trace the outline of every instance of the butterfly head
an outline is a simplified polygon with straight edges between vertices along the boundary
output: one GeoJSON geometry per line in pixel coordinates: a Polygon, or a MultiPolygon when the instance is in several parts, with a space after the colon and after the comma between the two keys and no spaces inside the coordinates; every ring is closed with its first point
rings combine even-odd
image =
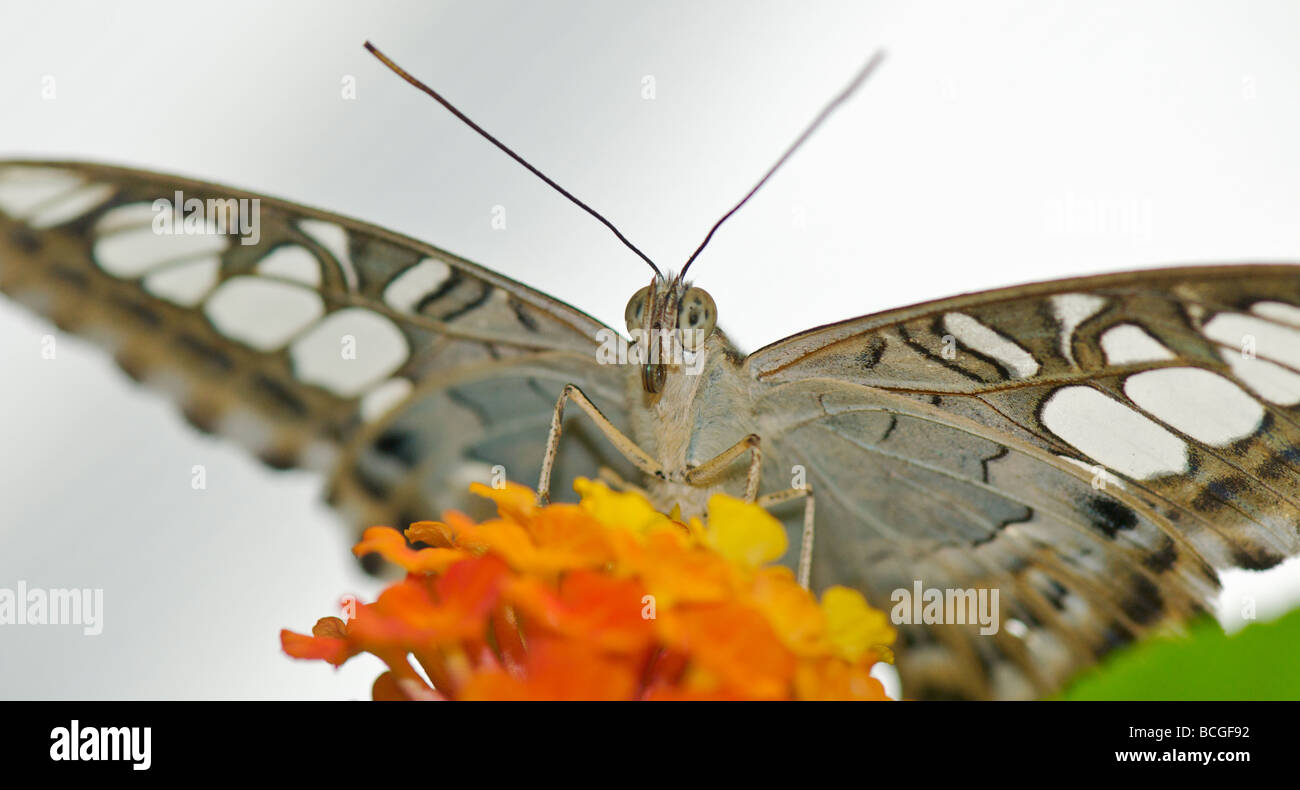
{"type": "Polygon", "coordinates": [[[627,327],[634,344],[640,345],[641,375],[643,387],[647,393],[655,394],[661,391],[669,368],[682,365],[687,353],[695,354],[703,351],[716,326],[717,310],[714,300],[706,291],[674,277],[657,274],[649,285],[638,290],[628,302],[625,313],[627,327]]]}

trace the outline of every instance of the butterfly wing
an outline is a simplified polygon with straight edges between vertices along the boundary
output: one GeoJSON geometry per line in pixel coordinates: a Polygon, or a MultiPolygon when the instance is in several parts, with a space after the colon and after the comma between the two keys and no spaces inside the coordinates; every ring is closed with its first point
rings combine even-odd
{"type": "Polygon", "coordinates": [[[818,517],[812,576],[817,587],[843,582],[865,590],[874,604],[907,615],[914,623],[901,629],[900,669],[908,696],[1021,697],[1051,694],[1078,670],[1115,647],[1208,607],[1218,589],[1218,568],[1270,568],[1300,548],[1300,266],[1243,265],[1171,269],[1065,280],[956,297],[813,329],[757,351],[747,361],[765,440],[768,485],[788,487],[788,467],[802,464],[815,493],[818,517]],[[925,625],[925,590],[998,589],[1001,630],[982,635],[977,625],[925,625]]]}
{"type": "MultiPolygon", "coordinates": [[[[202,429],[233,436],[272,466],[332,470],[331,497],[359,527],[435,516],[444,507],[461,506],[467,481],[488,482],[496,464],[513,480],[536,476],[555,401],[564,383],[576,383],[600,399],[613,423],[623,426],[621,369],[595,364],[599,322],[564,304],[434,247],[364,224],[275,199],[178,177],[98,165],[61,162],[0,162],[0,290],[71,330],[106,345],[126,372],[175,396],[189,421],[202,429]]],[[[603,463],[623,469],[604,444],[583,440],[587,426],[574,423],[575,442],[563,444],[556,489],[603,463]]]]}

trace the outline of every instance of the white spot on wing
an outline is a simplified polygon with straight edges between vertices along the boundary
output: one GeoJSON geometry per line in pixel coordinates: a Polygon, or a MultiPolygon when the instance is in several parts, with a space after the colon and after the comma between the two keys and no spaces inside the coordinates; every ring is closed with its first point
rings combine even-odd
{"type": "Polygon", "coordinates": [[[346,308],[332,313],[295,342],[290,349],[295,375],[302,381],[324,387],[344,397],[356,396],[397,369],[408,358],[408,347],[405,337],[389,319],[365,308],[346,308]],[[350,358],[344,356],[345,340],[349,335],[356,354],[350,358]]]}
{"type": "Polygon", "coordinates": [[[445,262],[431,258],[426,258],[406,269],[391,281],[385,289],[383,295],[384,301],[396,311],[414,314],[417,305],[424,296],[437,290],[451,275],[451,269],[445,262]]]}
{"type": "Polygon", "coordinates": [[[382,417],[401,402],[406,399],[413,389],[413,384],[409,379],[402,377],[393,377],[374,386],[362,397],[359,408],[361,418],[365,422],[371,422],[382,417]]]}
{"type": "Polygon", "coordinates": [[[320,266],[316,257],[305,248],[299,245],[292,244],[279,246],[259,261],[255,268],[259,274],[295,281],[314,287],[319,287],[321,280],[320,266]]]}
{"type": "Polygon", "coordinates": [[[357,291],[359,281],[350,254],[347,233],[342,227],[334,223],[319,220],[301,219],[297,224],[300,229],[327,249],[338,262],[349,291],[357,291]]]}
{"type": "Polygon", "coordinates": [[[28,224],[35,228],[41,229],[56,226],[80,217],[110,199],[116,188],[108,184],[89,184],[76,189],[47,204],[42,205],[37,212],[28,218],[28,224]]]}
{"type": "Polygon", "coordinates": [[[323,302],[317,293],[304,287],[254,276],[240,276],[224,282],[204,305],[204,312],[216,328],[228,337],[260,351],[270,351],[281,347],[297,334],[321,317],[324,311],[323,302]]]}
{"type": "Polygon", "coordinates": [[[1254,338],[1255,355],[1300,370],[1300,330],[1292,329],[1269,320],[1237,313],[1219,313],[1204,325],[1202,331],[1206,336],[1240,353],[1247,338],[1254,338]]]}
{"type": "Polygon", "coordinates": [[[14,217],[25,217],[29,213],[61,195],[74,191],[83,180],[81,176],[72,172],[55,168],[20,166],[12,166],[0,170],[0,211],[14,217]]]}
{"type": "Polygon", "coordinates": [[[1210,445],[1226,445],[1254,433],[1264,416],[1264,409],[1257,401],[1230,381],[1212,372],[1197,368],[1169,368],[1139,373],[1129,377],[1124,383],[1124,391],[1131,399],[1149,413],[1182,432],[1210,445]]]}
{"type": "Polygon", "coordinates": [[[1109,365],[1121,365],[1145,362],[1171,360],[1175,358],[1174,354],[1137,325],[1131,324],[1121,324],[1107,330],[1100,338],[1100,344],[1109,365]]]}
{"type": "Polygon", "coordinates": [[[1300,327],[1300,307],[1277,301],[1261,301],[1251,306],[1251,312],[1266,318],[1300,327]]]}
{"type": "Polygon", "coordinates": [[[998,699],[1009,700],[1031,700],[1037,697],[1038,693],[1023,671],[1010,661],[997,661],[993,666],[990,675],[993,696],[998,699]]]}
{"type": "Polygon", "coordinates": [[[1073,336],[1079,325],[1102,309],[1106,303],[1104,298],[1088,294],[1070,293],[1051,296],[1050,302],[1059,326],[1060,348],[1062,354],[1071,364],[1075,364],[1072,348],[1073,336]]]}
{"type": "Polygon", "coordinates": [[[153,207],[151,203],[132,203],[115,207],[106,212],[95,223],[94,230],[97,235],[105,235],[129,228],[150,227],[156,217],[160,212],[153,207]]]}
{"type": "Polygon", "coordinates": [[[1041,411],[1041,420],[1050,431],[1102,465],[1130,477],[1141,479],[1185,471],[1187,467],[1187,446],[1181,439],[1145,416],[1089,387],[1072,386],[1059,389],[1048,398],[1041,411]]]}
{"type": "Polygon", "coordinates": [[[1048,677],[1058,677],[1063,678],[1073,671],[1076,659],[1074,649],[1066,645],[1059,637],[1043,628],[1031,628],[1025,637],[1025,646],[1034,658],[1036,667],[1048,677]]]}
{"type": "Polygon", "coordinates": [[[179,403],[187,402],[190,398],[193,390],[193,382],[175,370],[162,366],[150,370],[146,373],[144,381],[147,386],[155,391],[167,396],[169,400],[179,403]]]}
{"type": "Polygon", "coordinates": [[[121,278],[136,277],[164,263],[223,252],[229,245],[228,236],[216,233],[194,234],[156,234],[149,225],[120,231],[101,236],[94,244],[92,255],[97,265],[111,275],[121,278]]]}
{"type": "Polygon", "coordinates": [[[1019,346],[973,318],[960,313],[946,313],[943,319],[945,329],[967,346],[980,353],[992,357],[1009,368],[1014,378],[1025,378],[1035,375],[1039,369],[1039,365],[1032,355],[1019,346]]]}
{"type": "Polygon", "coordinates": [[[185,307],[191,307],[199,303],[217,283],[221,259],[215,255],[188,262],[165,267],[147,275],[143,282],[144,288],[155,296],[185,307]]]}
{"type": "Polygon", "coordinates": [[[339,451],[336,445],[321,439],[315,439],[310,442],[300,451],[297,461],[298,465],[306,469],[324,472],[332,470],[337,459],[339,451]]]}
{"type": "Polygon", "coordinates": [[[1289,406],[1300,403],[1300,375],[1275,364],[1259,358],[1246,358],[1238,349],[1220,348],[1220,354],[1229,365],[1233,373],[1262,398],[1276,404],[1289,406]]]}
{"type": "Polygon", "coordinates": [[[273,447],[274,427],[267,419],[252,411],[240,408],[229,411],[221,416],[217,425],[217,432],[228,437],[255,454],[266,452],[273,447]]]}

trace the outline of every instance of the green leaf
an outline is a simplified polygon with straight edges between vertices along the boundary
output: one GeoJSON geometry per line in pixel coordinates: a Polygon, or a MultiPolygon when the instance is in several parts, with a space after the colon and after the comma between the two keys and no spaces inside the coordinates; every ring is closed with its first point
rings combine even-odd
{"type": "Polygon", "coordinates": [[[1300,609],[1272,622],[1254,624],[1229,637],[1214,620],[1201,620],[1192,625],[1184,637],[1155,637],[1114,655],[1098,667],[1081,674],[1061,697],[1067,700],[1300,700],[1300,609]]]}

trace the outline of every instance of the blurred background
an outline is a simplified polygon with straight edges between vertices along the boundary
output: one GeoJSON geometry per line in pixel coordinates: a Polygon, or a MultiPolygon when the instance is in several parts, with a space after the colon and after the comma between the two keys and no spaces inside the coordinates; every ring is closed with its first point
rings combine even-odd
{"type": "MultiPolygon", "coordinates": [[[[747,352],[808,327],[913,302],[1021,282],[1175,263],[1300,260],[1300,7],[1291,2],[744,2],[240,2],[182,5],[0,1],[0,156],[45,156],[111,162],[198,177],[345,213],[425,240],[543,290],[619,327],[627,297],[647,281],[645,266],[597,224],[363,52],[367,38],[601,213],[661,264],[678,268],[714,220],[742,195],[873,51],[888,50],[885,66],[719,234],[691,272],[716,297],[723,326],[747,352]],[[506,229],[492,229],[493,207],[505,207],[506,229]]],[[[340,671],[283,657],[278,629],[306,630],[347,592],[370,598],[380,586],[357,571],[343,527],[319,500],[321,479],[306,473],[268,471],[227,441],[198,435],[162,397],[136,387],[97,349],[59,333],[56,360],[39,353],[51,326],[0,297],[0,586],[103,588],[104,633],[90,638],[74,626],[0,626],[0,698],[366,698],[379,663],[364,656],[340,671]],[[193,465],[207,467],[207,490],[190,488],[193,465]]],[[[1266,573],[1230,575],[1222,619],[1230,628],[1246,595],[1265,619],[1300,601],[1300,569],[1294,561],[1266,573]]]]}

